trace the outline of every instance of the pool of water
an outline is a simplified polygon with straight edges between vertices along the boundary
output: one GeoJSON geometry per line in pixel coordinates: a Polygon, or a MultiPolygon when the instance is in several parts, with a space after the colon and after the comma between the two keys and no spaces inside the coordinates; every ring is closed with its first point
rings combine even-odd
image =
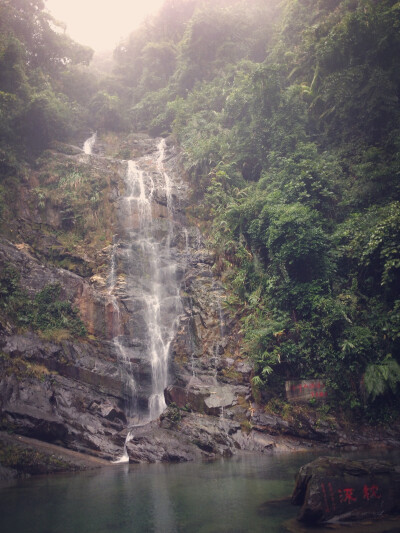
{"type": "Polygon", "coordinates": [[[190,464],[121,465],[100,470],[72,475],[56,475],[20,481],[15,485],[0,489],[0,532],[5,533],[137,533],[224,533],[266,532],[273,533],[286,531],[282,523],[296,515],[298,509],[285,500],[292,492],[294,485],[294,477],[299,467],[315,458],[315,454],[286,454],[282,455],[260,456],[250,455],[210,463],[190,464]]]}

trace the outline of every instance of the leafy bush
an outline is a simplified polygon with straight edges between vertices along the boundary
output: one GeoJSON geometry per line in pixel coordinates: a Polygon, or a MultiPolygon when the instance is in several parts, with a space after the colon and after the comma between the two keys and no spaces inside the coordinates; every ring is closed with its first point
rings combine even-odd
{"type": "Polygon", "coordinates": [[[73,308],[70,302],[60,299],[61,287],[59,284],[50,284],[46,286],[31,299],[26,292],[20,289],[20,276],[17,270],[13,266],[6,264],[2,270],[0,277],[0,314],[5,314],[9,320],[13,321],[17,325],[21,327],[29,327],[36,331],[40,331],[45,332],[59,330],[67,330],[71,333],[78,336],[86,336],[86,329],[79,316],[78,310],[73,308]]]}
{"type": "Polygon", "coordinates": [[[367,395],[371,397],[371,400],[373,401],[379,396],[383,395],[389,391],[395,393],[400,382],[400,365],[394,360],[389,353],[381,363],[369,364],[364,375],[364,383],[367,395]]]}

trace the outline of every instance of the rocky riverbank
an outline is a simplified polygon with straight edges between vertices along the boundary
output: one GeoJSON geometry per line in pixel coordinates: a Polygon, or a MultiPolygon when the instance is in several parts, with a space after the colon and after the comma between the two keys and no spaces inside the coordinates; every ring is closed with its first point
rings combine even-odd
{"type": "Polygon", "coordinates": [[[28,477],[32,475],[39,475],[66,472],[74,472],[96,468],[110,466],[110,462],[51,444],[35,439],[28,438],[20,435],[7,434],[6,432],[0,432],[0,483],[6,483],[22,477],[28,477]]]}

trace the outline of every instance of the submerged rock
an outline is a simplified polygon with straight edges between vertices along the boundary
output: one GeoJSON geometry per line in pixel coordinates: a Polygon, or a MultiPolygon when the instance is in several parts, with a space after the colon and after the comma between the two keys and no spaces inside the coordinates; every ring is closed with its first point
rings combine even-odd
{"type": "Polygon", "coordinates": [[[400,466],[396,466],[384,461],[376,460],[364,460],[356,461],[330,457],[322,457],[300,468],[296,480],[296,484],[292,497],[292,504],[301,506],[297,519],[308,524],[318,524],[326,522],[349,521],[377,518],[384,514],[400,512],[400,466]]]}

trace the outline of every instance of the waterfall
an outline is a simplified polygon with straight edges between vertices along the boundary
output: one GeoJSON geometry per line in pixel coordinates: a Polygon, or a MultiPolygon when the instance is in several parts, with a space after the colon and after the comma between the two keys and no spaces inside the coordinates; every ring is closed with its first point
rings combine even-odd
{"type": "Polygon", "coordinates": [[[127,444],[132,440],[132,436],[131,433],[128,433],[124,445],[123,453],[121,457],[118,459],[111,462],[114,464],[120,464],[129,463],[129,456],[127,450],[127,444]]]}
{"type": "Polygon", "coordinates": [[[128,398],[127,405],[128,416],[132,416],[136,406],[136,396],[137,388],[136,383],[133,377],[132,366],[129,352],[121,342],[120,338],[121,330],[121,326],[120,311],[117,298],[114,293],[117,287],[116,264],[116,251],[118,246],[115,242],[112,246],[111,261],[111,267],[108,282],[107,307],[111,316],[109,334],[115,347],[120,362],[123,370],[123,380],[125,384],[126,394],[128,398]]]}
{"type": "MultiPolygon", "coordinates": [[[[157,418],[166,407],[164,391],[168,384],[168,369],[170,345],[176,333],[182,308],[178,275],[178,260],[180,256],[174,241],[174,201],[173,190],[175,186],[165,167],[166,145],[163,139],[157,146],[156,158],[146,155],[135,161],[131,160],[122,162],[125,167],[124,177],[125,191],[119,199],[119,207],[117,211],[118,231],[113,241],[108,282],[108,300],[115,313],[112,325],[112,338],[124,377],[126,392],[131,398],[131,402],[127,401],[127,414],[130,419],[130,428],[125,443],[123,455],[115,462],[122,463],[129,461],[127,445],[134,435],[134,428],[157,418]]],[[[185,257],[187,262],[188,248],[185,257]]]]}
{"type": "MultiPolygon", "coordinates": [[[[165,143],[161,141],[158,146],[158,154],[156,162],[156,172],[147,171],[148,162],[143,166],[140,161],[131,161],[126,162],[125,185],[125,194],[121,200],[120,221],[124,242],[121,247],[124,253],[123,264],[126,300],[137,313],[136,318],[125,326],[126,334],[116,341],[120,354],[129,360],[141,358],[149,363],[151,368],[151,383],[147,400],[147,413],[143,413],[143,397],[141,401],[142,416],[149,421],[157,418],[166,407],[164,396],[164,390],[168,384],[168,360],[170,345],[174,337],[181,308],[179,289],[177,278],[177,262],[171,249],[174,228],[172,187],[171,180],[164,167],[165,143]],[[165,197],[165,201],[157,204],[155,197],[156,193],[159,201],[160,196],[165,197]],[[157,210],[165,210],[162,215],[157,214],[157,210]],[[133,343],[135,348],[128,348],[133,343]]],[[[138,388],[145,386],[136,380],[138,388]]],[[[111,265],[111,271],[116,268],[111,265]]]]}
{"type": "Polygon", "coordinates": [[[92,150],[94,145],[96,141],[97,134],[96,131],[93,135],[84,142],[83,149],[84,153],[90,155],[92,154],[92,150]]]}
{"type": "Polygon", "coordinates": [[[152,370],[152,393],[149,400],[149,415],[151,420],[157,417],[166,407],[164,396],[164,390],[168,383],[168,359],[170,346],[176,332],[181,303],[180,301],[179,286],[177,282],[177,264],[171,253],[171,243],[173,236],[174,225],[173,220],[173,203],[170,178],[164,166],[166,144],[163,138],[158,145],[157,169],[162,178],[162,184],[165,193],[167,206],[167,233],[163,248],[163,255],[159,249],[157,255],[148,254],[154,258],[153,267],[153,274],[151,288],[151,296],[148,300],[148,321],[150,337],[150,351],[152,370]],[[164,262],[159,260],[163,256],[164,262]]]}
{"type": "Polygon", "coordinates": [[[164,165],[166,142],[163,138],[158,145],[158,150],[159,154],[157,160],[157,166],[158,170],[163,177],[165,184],[165,191],[167,203],[168,210],[170,215],[172,214],[172,202],[171,181],[169,175],[165,172],[164,165]]]}

